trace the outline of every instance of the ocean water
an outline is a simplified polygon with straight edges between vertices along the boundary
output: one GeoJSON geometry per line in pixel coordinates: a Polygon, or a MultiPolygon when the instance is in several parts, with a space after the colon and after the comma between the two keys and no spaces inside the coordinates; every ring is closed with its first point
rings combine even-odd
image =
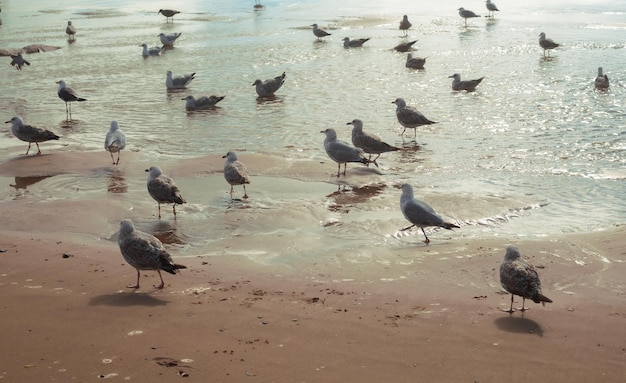
{"type": "MultiPolygon", "coordinates": [[[[468,20],[466,28],[457,13],[459,2],[446,0],[433,3],[398,1],[263,1],[264,8],[255,10],[253,1],[185,1],[176,6],[181,12],[170,24],[157,11],[169,4],[145,1],[2,1],[0,48],[16,48],[35,43],[61,46],[59,50],[28,55],[31,65],[19,73],[2,58],[0,111],[5,121],[18,114],[31,124],[56,131],[61,141],[41,144],[44,151],[100,151],[111,120],[116,119],[127,136],[128,148],[158,164],[237,150],[245,163],[245,155],[276,156],[286,162],[324,161],[329,168],[322,181],[254,175],[249,203],[230,204],[221,174],[179,181],[180,186],[207,190],[194,194],[176,222],[139,216],[140,228],[160,234],[183,255],[240,253],[263,262],[352,254],[354,262],[373,259],[366,245],[392,247],[421,242],[421,232],[399,232],[406,224],[399,210],[400,183],[413,183],[417,197],[426,200],[444,216],[463,226],[454,232],[429,231],[433,245],[438,241],[466,243],[473,238],[496,237],[510,243],[519,238],[545,238],[561,234],[603,230],[626,222],[626,7],[622,1],[495,2],[501,10],[493,19],[482,17],[468,20]],[[337,167],[324,153],[322,129],[336,128],[340,139],[350,141],[349,120],[363,119],[364,129],[405,150],[382,155],[377,173],[351,174],[347,181],[331,176],[337,167]],[[401,134],[392,101],[400,96],[438,124],[401,134]],[[187,95],[226,95],[215,111],[187,113],[181,99],[187,95]],[[282,74],[287,73],[285,84],[271,101],[257,101],[252,82],[282,74]],[[158,33],[183,32],[175,47],[158,57],[142,58],[140,44],[159,45],[158,33]],[[73,120],[66,121],[63,102],[56,95],[56,83],[62,78],[89,102],[73,104],[73,120]],[[428,57],[423,71],[405,69],[406,54],[394,52],[391,48],[406,40],[418,40],[413,56],[428,57]],[[196,72],[196,78],[186,91],[167,92],[164,83],[167,69],[176,74],[196,72]],[[486,77],[474,93],[452,92],[450,75],[459,72],[464,79],[486,77]],[[563,45],[545,58],[537,40],[540,31],[563,45]],[[609,91],[596,91],[592,83],[600,65],[612,81],[609,91]],[[362,49],[343,49],[341,38],[371,38],[362,49]],[[313,22],[333,34],[319,43],[310,31],[313,22]],[[404,13],[414,25],[406,39],[397,28],[404,13]],[[70,19],[78,30],[74,43],[67,40],[63,30],[70,19]],[[232,238],[245,238],[233,247],[232,238]],[[273,245],[259,248],[259,242],[273,245]]],[[[85,179],[65,174],[28,181],[29,194],[11,178],[0,182],[0,208],[17,198],[52,199],[55,189],[81,184],[81,195],[66,194],[68,199],[122,198],[153,213],[154,203],[144,195],[145,179],[125,179],[121,188],[102,188],[102,173],[85,179]]],[[[12,136],[6,129],[0,136],[0,161],[8,161],[22,154],[26,145],[12,136]]],[[[488,13],[482,0],[462,5],[484,16],[488,13]]],[[[358,165],[348,165],[348,173],[357,172],[358,165]]],[[[96,233],[108,239],[113,233],[96,233]]]]}

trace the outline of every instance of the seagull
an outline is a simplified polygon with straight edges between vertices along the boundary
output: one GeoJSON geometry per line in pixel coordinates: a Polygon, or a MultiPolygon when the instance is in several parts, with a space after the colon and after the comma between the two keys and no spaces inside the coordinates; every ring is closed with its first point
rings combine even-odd
{"type": "Polygon", "coordinates": [[[499,10],[496,5],[495,3],[494,3],[490,0],[486,0],[486,8],[488,9],[489,13],[488,17],[494,18],[494,12],[499,10]]]}
{"type": "Polygon", "coordinates": [[[324,142],[324,147],[328,156],[338,164],[337,178],[340,176],[340,167],[343,162],[344,166],[344,177],[346,174],[347,162],[358,162],[367,165],[369,162],[362,154],[361,150],[351,146],[345,142],[337,139],[337,135],[335,129],[329,128],[320,132],[326,135],[324,142]]]}
{"type": "Polygon", "coordinates": [[[452,228],[460,228],[457,225],[444,221],[434,210],[431,206],[424,202],[414,198],[413,189],[411,185],[407,184],[402,184],[402,193],[400,201],[400,207],[403,215],[412,225],[400,230],[403,231],[407,230],[415,226],[421,229],[425,237],[425,243],[429,243],[430,241],[425,232],[424,227],[434,226],[444,228],[448,230],[452,230],[452,228]]]}
{"type": "Polygon", "coordinates": [[[172,77],[172,73],[169,69],[166,73],[166,85],[168,89],[185,89],[190,83],[194,78],[195,72],[190,74],[186,74],[182,76],[172,77]]]}
{"type": "Polygon", "coordinates": [[[353,125],[351,138],[354,146],[369,154],[368,163],[374,163],[378,168],[377,160],[382,153],[401,150],[398,148],[390,145],[384,142],[378,137],[363,131],[363,122],[357,118],[352,121],[347,123],[347,125],[353,125]],[[376,154],[377,156],[371,161],[371,154],[376,154]]]}
{"type": "Polygon", "coordinates": [[[401,98],[397,98],[397,99],[391,103],[396,104],[396,115],[399,122],[404,128],[404,129],[401,135],[403,135],[407,128],[413,128],[415,133],[413,137],[416,137],[416,129],[418,126],[434,124],[437,123],[428,119],[421,113],[411,106],[407,106],[405,100],[401,98]]]}
{"type": "Polygon", "coordinates": [[[157,46],[152,47],[148,48],[147,44],[143,43],[138,46],[143,47],[142,55],[145,57],[152,56],[156,56],[160,55],[162,48],[157,46]]]}
{"type": "Polygon", "coordinates": [[[414,41],[403,43],[401,43],[394,47],[394,51],[395,50],[399,52],[408,52],[412,50],[412,45],[416,43],[419,40],[414,40],[414,41]]]}
{"type": "Polygon", "coordinates": [[[463,7],[458,8],[458,9],[460,17],[464,18],[465,22],[465,27],[467,27],[467,19],[470,18],[479,17],[481,17],[473,12],[474,11],[464,9],[463,7]]]}
{"type": "Polygon", "coordinates": [[[159,37],[161,42],[164,46],[173,47],[175,41],[180,37],[182,33],[173,33],[169,34],[161,33],[157,36],[159,37]]]}
{"type": "Polygon", "coordinates": [[[407,36],[408,31],[411,27],[413,25],[409,22],[408,17],[407,15],[404,15],[402,20],[399,25],[399,29],[403,31],[404,32],[404,36],[407,36]]]}
{"type": "Polygon", "coordinates": [[[232,151],[228,151],[222,158],[226,158],[224,166],[224,177],[231,186],[230,192],[231,200],[233,193],[233,185],[242,185],[244,190],[244,199],[248,198],[247,191],[246,193],[245,185],[250,183],[249,175],[246,167],[243,163],[239,161],[236,153],[232,151]]]}
{"type": "Polygon", "coordinates": [[[263,8],[263,6],[260,2],[260,0],[255,0],[255,4],[254,7],[255,9],[259,9],[263,8]]]}
{"type": "Polygon", "coordinates": [[[274,95],[274,93],[280,89],[284,83],[286,75],[285,71],[281,75],[274,78],[263,81],[259,79],[255,80],[255,81],[252,85],[256,87],[256,91],[259,97],[270,97],[274,95]]]}
{"type": "Polygon", "coordinates": [[[168,22],[169,18],[172,18],[172,24],[173,22],[173,16],[180,13],[180,12],[176,10],[166,9],[160,9],[158,13],[159,14],[161,14],[166,17],[166,23],[168,22]]]}
{"type": "Polygon", "coordinates": [[[203,96],[197,99],[195,99],[191,94],[181,100],[186,100],[186,110],[192,111],[193,110],[198,110],[214,108],[219,101],[223,100],[225,96],[218,96],[212,95],[208,97],[207,96],[203,96]]]}
{"type": "Polygon", "coordinates": [[[22,70],[23,65],[29,65],[30,67],[30,62],[24,59],[21,53],[16,54],[18,55],[12,55],[10,56],[12,60],[10,64],[16,67],[16,70],[22,70]]]}
{"type": "Polygon", "coordinates": [[[56,50],[62,48],[58,46],[54,46],[39,44],[31,44],[21,48],[14,48],[8,49],[0,48],[0,56],[10,56],[12,60],[10,64],[11,65],[16,67],[16,70],[21,70],[24,65],[30,65],[30,62],[26,61],[22,56],[22,54],[26,54],[42,52],[56,50]]]}
{"type": "Polygon", "coordinates": [[[544,57],[546,57],[546,50],[548,53],[548,58],[549,56],[549,50],[554,49],[560,46],[560,44],[555,42],[551,39],[546,38],[544,32],[539,33],[539,44],[544,50],[544,57]]]}
{"type": "Polygon", "coordinates": [[[542,303],[545,307],[545,302],[552,303],[552,300],[543,295],[541,289],[541,283],[538,274],[534,265],[522,259],[519,250],[514,246],[507,246],[506,253],[500,267],[500,281],[502,286],[507,292],[511,293],[511,304],[509,310],[502,310],[511,314],[515,311],[513,307],[514,294],[523,297],[522,307],[518,309],[523,312],[529,309],[524,306],[525,299],[529,299],[536,303],[542,303]]]}
{"type": "Polygon", "coordinates": [[[364,38],[352,40],[351,41],[349,37],[345,37],[343,40],[343,44],[344,48],[358,47],[362,47],[364,43],[371,39],[369,38],[364,38]]]}
{"type": "Polygon", "coordinates": [[[455,73],[447,78],[453,78],[452,85],[452,89],[455,91],[460,91],[464,90],[468,92],[473,92],[476,88],[481,82],[485,78],[483,77],[478,79],[461,81],[461,77],[459,73],[455,73]]]}
{"type": "Polygon", "coordinates": [[[120,129],[117,121],[113,120],[111,123],[110,128],[106,135],[104,144],[104,148],[110,153],[112,161],[115,166],[119,164],[121,150],[125,148],[126,144],[126,139],[124,133],[120,129]],[[117,161],[114,160],[113,155],[116,151],[118,154],[117,161]]]}
{"type": "Polygon", "coordinates": [[[158,166],[153,166],[146,170],[149,174],[147,181],[147,188],[150,195],[158,204],[158,216],[160,219],[160,203],[173,203],[173,213],[176,218],[176,212],[175,208],[176,204],[181,204],[186,203],[173,179],[163,174],[161,170],[158,166]]]}
{"type": "Polygon", "coordinates": [[[59,80],[61,81],[56,82],[59,86],[57,91],[58,97],[64,101],[66,106],[66,119],[69,114],[69,119],[72,119],[71,112],[71,102],[77,101],[78,102],[87,101],[87,99],[79,97],[73,89],[67,86],[64,80],[59,80]]]}
{"type": "Polygon", "coordinates": [[[75,26],[73,26],[71,21],[68,21],[66,29],[66,34],[67,34],[69,39],[72,40],[74,39],[74,36],[76,32],[75,26]]]}
{"type": "Polygon", "coordinates": [[[160,285],[153,286],[161,290],[164,286],[164,282],[160,271],[163,270],[171,274],[177,274],[179,269],[185,269],[186,266],[174,263],[171,256],[165,249],[163,245],[159,239],[152,235],[135,229],[132,220],[126,219],[121,221],[118,242],[121,253],[126,262],[137,270],[137,281],[135,285],[129,285],[126,287],[135,289],[139,288],[140,270],[157,270],[161,281],[160,285]]]}
{"type": "Polygon", "coordinates": [[[38,150],[37,154],[40,155],[41,153],[38,143],[50,140],[58,140],[59,136],[48,130],[29,125],[25,125],[21,117],[16,116],[4,123],[12,123],[11,131],[14,136],[21,140],[29,143],[28,149],[24,155],[27,155],[33,142],[36,144],[38,150]]]}
{"type": "Polygon", "coordinates": [[[313,28],[313,33],[317,38],[318,42],[319,40],[320,42],[322,37],[330,36],[331,34],[321,29],[319,29],[317,24],[313,24],[309,26],[312,26],[313,28]]]}
{"type": "Polygon", "coordinates": [[[426,58],[417,57],[413,58],[411,53],[408,53],[406,62],[405,66],[408,68],[415,69],[424,69],[424,65],[426,61],[426,58]]]}
{"type": "Polygon", "coordinates": [[[607,75],[603,73],[603,69],[602,67],[598,67],[598,74],[595,80],[595,87],[599,89],[608,89],[609,85],[609,79],[607,75]]]}

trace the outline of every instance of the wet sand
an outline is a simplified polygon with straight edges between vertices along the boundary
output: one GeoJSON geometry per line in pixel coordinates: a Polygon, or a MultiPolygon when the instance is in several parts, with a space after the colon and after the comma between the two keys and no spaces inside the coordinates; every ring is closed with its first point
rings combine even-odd
{"type": "MultiPolygon", "coordinates": [[[[75,186],[63,184],[43,196],[36,182],[0,205],[4,222],[0,231],[0,287],[2,294],[2,341],[0,381],[85,381],[99,379],[170,382],[188,373],[188,380],[284,382],[347,381],[371,382],[390,381],[472,382],[521,381],[618,382],[626,380],[626,310],[623,305],[625,290],[626,229],[622,224],[596,233],[579,233],[514,243],[539,269],[545,295],[555,302],[544,307],[530,302],[531,311],[509,315],[500,310],[508,307],[510,296],[500,289],[497,271],[508,241],[494,237],[474,239],[438,232],[426,246],[417,235],[398,246],[377,245],[374,249],[397,261],[348,262],[336,247],[319,247],[326,237],[293,248],[301,252],[321,252],[320,258],[301,256],[297,262],[253,262],[250,250],[276,247],[281,235],[254,236],[254,243],[246,243],[246,233],[219,240],[210,256],[191,256],[185,245],[168,245],[174,258],[189,267],[176,276],[165,273],[165,290],[151,288],[159,280],[155,272],[141,272],[141,288],[135,291],[124,287],[135,279],[135,271],[123,261],[115,240],[118,223],[123,217],[157,222],[155,208],[144,189],[148,161],[136,152],[122,152],[123,193],[93,194],[67,200],[62,197],[75,186]],[[134,208],[127,203],[141,193],[142,206],[134,208]],[[230,249],[247,248],[240,256],[230,249]]],[[[11,177],[43,177],[58,174],[84,176],[112,172],[107,152],[59,153],[44,147],[42,156],[15,157],[0,164],[0,176],[4,183],[18,183],[11,177]]],[[[224,161],[217,155],[194,160],[174,161],[163,166],[192,197],[215,190],[225,199],[229,185],[217,182],[224,161]],[[215,185],[202,182],[215,176],[215,185]]],[[[336,166],[331,163],[295,162],[287,166],[269,156],[241,155],[254,178],[261,166],[267,175],[286,180],[311,179],[312,188],[323,188],[336,166]]],[[[350,172],[348,178],[379,177],[374,170],[360,169],[350,172]]],[[[178,220],[194,213],[193,207],[185,207],[178,220]]],[[[254,198],[254,179],[247,192],[254,198]]]]}

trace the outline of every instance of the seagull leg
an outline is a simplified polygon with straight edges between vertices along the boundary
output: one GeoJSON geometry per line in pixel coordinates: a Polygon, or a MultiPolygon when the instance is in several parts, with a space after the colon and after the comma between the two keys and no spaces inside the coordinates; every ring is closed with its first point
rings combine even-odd
{"type": "Polygon", "coordinates": [[[110,153],[112,161],[112,162],[115,166],[116,163],[113,157],[113,155],[111,151],[110,153]]]}
{"type": "Polygon", "coordinates": [[[29,141],[29,145],[27,150],[25,154],[23,155],[28,155],[29,151],[31,147],[31,143],[29,141]]]}
{"type": "Polygon", "coordinates": [[[410,229],[416,225],[412,225],[410,226],[409,226],[405,228],[400,229],[400,231],[405,231],[410,229]]]}
{"type": "Polygon", "coordinates": [[[525,306],[525,299],[526,298],[522,297],[523,301],[522,299],[522,306],[519,308],[517,309],[523,312],[531,309],[526,307],[525,306]]]}
{"type": "Polygon", "coordinates": [[[163,289],[164,285],[164,282],[162,276],[160,272],[160,270],[157,270],[159,276],[161,281],[160,285],[154,285],[155,288],[159,289],[163,289]]]}
{"type": "MultiPolygon", "coordinates": [[[[380,155],[379,153],[373,161],[369,160],[371,161],[368,161],[374,163],[377,168],[380,166],[378,165],[376,160],[380,157],[380,155]]],[[[370,158],[371,160],[371,156],[370,154],[370,158]]],[[[369,162],[368,165],[369,167],[369,162]]]]}
{"type": "Polygon", "coordinates": [[[139,269],[136,269],[137,273],[137,281],[135,285],[127,285],[127,288],[132,288],[136,289],[140,287],[139,286],[140,273],[139,269]]]}
{"type": "Polygon", "coordinates": [[[118,154],[117,161],[116,160],[115,165],[118,165],[120,160],[120,153],[118,150],[118,154]]]}
{"type": "Polygon", "coordinates": [[[176,208],[175,210],[176,203],[174,203],[173,206],[173,213],[176,219],[176,208]]]}
{"type": "Polygon", "coordinates": [[[230,193],[231,199],[232,201],[233,191],[233,185],[231,185],[230,193]]]}
{"type": "Polygon", "coordinates": [[[338,163],[338,166],[337,177],[341,176],[340,175],[340,163],[338,163]]]}
{"type": "Polygon", "coordinates": [[[246,191],[245,184],[242,185],[244,190],[244,194],[243,198],[246,199],[248,198],[247,192],[246,191]]]}
{"type": "Polygon", "coordinates": [[[37,154],[40,155],[41,155],[41,152],[37,142],[35,142],[38,150],[37,154]]]}
{"type": "Polygon", "coordinates": [[[511,299],[510,306],[509,310],[503,310],[501,311],[508,312],[510,314],[512,314],[515,310],[513,308],[513,304],[514,296],[515,295],[511,294],[511,299]]]}
{"type": "Polygon", "coordinates": [[[404,127],[403,132],[402,130],[401,136],[404,136],[405,130],[406,132],[406,127],[404,127]]]}
{"type": "Polygon", "coordinates": [[[160,204],[158,201],[158,218],[161,218],[160,209],[160,204]]]}
{"type": "Polygon", "coordinates": [[[423,226],[421,229],[425,237],[424,243],[428,244],[430,241],[425,232],[423,228],[423,226]]]}
{"type": "Polygon", "coordinates": [[[344,163],[344,170],[343,175],[346,176],[347,167],[347,163],[344,163]]]}

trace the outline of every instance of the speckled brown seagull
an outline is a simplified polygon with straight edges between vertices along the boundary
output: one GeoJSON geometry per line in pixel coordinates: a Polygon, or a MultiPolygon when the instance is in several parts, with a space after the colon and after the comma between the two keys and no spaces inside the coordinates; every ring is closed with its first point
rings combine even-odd
{"type": "Polygon", "coordinates": [[[523,297],[522,306],[519,310],[524,311],[529,309],[524,306],[525,300],[529,299],[536,303],[541,303],[545,306],[545,302],[552,303],[552,300],[542,294],[541,283],[538,274],[534,265],[522,259],[519,250],[514,246],[508,246],[503,260],[500,267],[500,281],[503,288],[511,294],[511,300],[510,309],[504,311],[510,313],[514,312],[513,306],[514,294],[523,297]]]}
{"type": "Polygon", "coordinates": [[[139,289],[140,270],[157,270],[161,284],[153,286],[161,290],[165,285],[160,271],[163,270],[171,274],[177,274],[179,269],[185,269],[186,266],[174,263],[171,256],[165,249],[163,245],[159,239],[152,235],[135,229],[132,220],[126,219],[121,221],[118,242],[121,253],[126,262],[136,269],[137,273],[137,279],[136,284],[126,286],[129,288],[139,289]]]}

